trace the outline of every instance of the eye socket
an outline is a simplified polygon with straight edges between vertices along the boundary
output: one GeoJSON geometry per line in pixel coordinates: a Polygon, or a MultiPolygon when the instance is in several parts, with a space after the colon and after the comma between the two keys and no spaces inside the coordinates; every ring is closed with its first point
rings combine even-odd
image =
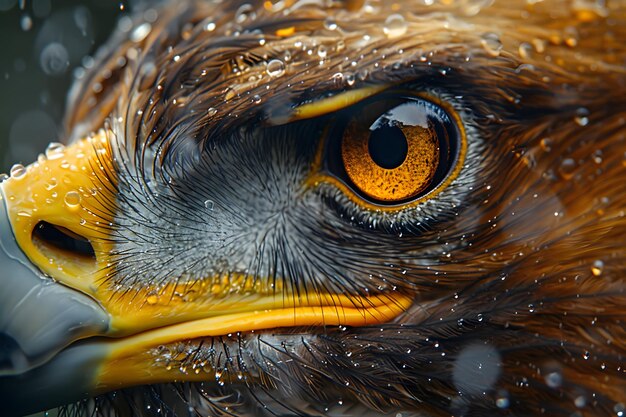
{"type": "Polygon", "coordinates": [[[413,201],[437,188],[446,179],[458,160],[461,137],[459,128],[448,113],[439,105],[420,97],[400,97],[396,96],[376,98],[355,106],[345,115],[341,133],[337,135],[339,142],[331,152],[340,154],[329,159],[334,160],[335,174],[340,178],[357,194],[369,202],[380,205],[390,205],[403,204],[413,201]]]}

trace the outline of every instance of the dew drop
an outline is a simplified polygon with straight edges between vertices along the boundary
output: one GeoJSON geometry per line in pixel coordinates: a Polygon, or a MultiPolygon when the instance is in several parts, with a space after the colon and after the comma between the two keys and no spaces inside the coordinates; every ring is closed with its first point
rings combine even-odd
{"type": "Polygon", "coordinates": [[[509,407],[510,403],[508,396],[508,393],[504,392],[500,392],[497,398],[496,399],[496,406],[501,409],[506,409],[509,407]]]}
{"type": "Polygon", "coordinates": [[[324,22],[324,26],[327,30],[331,30],[332,31],[336,30],[338,26],[335,20],[331,19],[326,19],[324,22]]]}
{"type": "MultiPolygon", "coordinates": [[[[465,15],[470,16],[474,16],[478,14],[483,8],[488,7],[493,3],[493,0],[466,0],[461,2],[463,11],[465,15]]],[[[429,2],[433,3],[429,0],[424,0],[425,3],[429,2]]]]}
{"type": "Polygon", "coordinates": [[[26,14],[21,17],[20,22],[20,26],[23,31],[28,31],[32,28],[33,24],[33,20],[32,20],[31,16],[26,14]]]}
{"type": "Polygon", "coordinates": [[[133,42],[140,42],[144,40],[149,34],[151,31],[152,27],[150,23],[146,22],[138,26],[131,32],[130,36],[130,40],[133,42]]]}
{"type": "Polygon", "coordinates": [[[52,160],[60,158],[64,156],[64,153],[65,147],[63,144],[56,142],[51,142],[46,148],[45,153],[45,157],[46,155],[47,159],[52,160]]]}
{"type": "Polygon", "coordinates": [[[588,109],[584,108],[585,107],[581,107],[576,110],[576,115],[574,119],[576,123],[580,126],[585,126],[589,123],[589,119],[588,117],[589,113],[588,109]]]}
{"type": "Polygon", "coordinates": [[[561,386],[562,382],[562,377],[561,373],[557,372],[549,372],[545,377],[546,384],[551,388],[557,388],[561,386]]]}
{"type": "Polygon", "coordinates": [[[20,179],[24,177],[26,173],[26,168],[21,164],[15,164],[11,167],[10,172],[10,174],[11,178],[18,179],[20,179]]]}
{"type": "Polygon", "coordinates": [[[543,151],[548,152],[550,152],[554,143],[552,139],[550,138],[544,138],[540,140],[540,145],[543,151]]]}
{"type": "Polygon", "coordinates": [[[577,29],[575,27],[569,26],[564,29],[564,36],[565,44],[570,47],[575,47],[577,46],[579,37],[577,29]]]}
{"type": "Polygon", "coordinates": [[[592,265],[591,270],[592,274],[597,277],[598,276],[602,275],[604,267],[604,262],[601,260],[595,260],[592,265]]]}
{"type": "Polygon", "coordinates": [[[622,403],[618,403],[613,407],[613,411],[616,413],[617,417],[624,417],[626,414],[626,408],[624,404],[622,403]]]}
{"type": "Polygon", "coordinates": [[[217,109],[212,107],[210,107],[207,111],[208,115],[211,116],[215,116],[216,112],[217,114],[217,109]]]}
{"type": "Polygon", "coordinates": [[[150,292],[146,298],[146,300],[147,304],[152,305],[156,304],[158,301],[158,295],[154,292],[150,292]]]}
{"type": "Polygon", "coordinates": [[[317,53],[319,57],[323,59],[326,58],[327,54],[327,49],[324,45],[320,45],[317,50],[317,53]]]}
{"type": "Polygon", "coordinates": [[[494,56],[499,56],[503,46],[498,35],[494,33],[491,32],[483,34],[481,41],[482,46],[486,50],[489,55],[494,56]]]}
{"type": "Polygon", "coordinates": [[[49,191],[53,189],[57,186],[57,181],[55,178],[51,178],[45,185],[45,189],[49,191]]]}
{"type": "Polygon", "coordinates": [[[573,158],[565,158],[561,163],[558,170],[560,175],[563,179],[568,180],[572,178],[577,167],[577,165],[573,158]]]}
{"type": "Polygon", "coordinates": [[[285,67],[284,62],[278,59],[273,59],[268,62],[266,69],[267,74],[272,77],[279,77],[285,74],[285,67]]]}
{"type": "Polygon", "coordinates": [[[532,53],[534,49],[532,45],[526,42],[521,42],[518,48],[518,52],[519,56],[523,59],[527,59],[531,58],[532,54],[532,53]]]}
{"type": "Polygon", "coordinates": [[[599,164],[601,164],[603,161],[602,154],[602,150],[596,150],[593,154],[593,159],[594,163],[599,164]]]}
{"type": "Polygon", "coordinates": [[[78,192],[74,191],[70,191],[65,194],[64,201],[66,205],[70,208],[74,208],[78,206],[80,204],[81,198],[80,194],[78,192]]]}
{"type": "Polygon", "coordinates": [[[5,181],[9,178],[11,177],[7,174],[5,173],[0,173],[0,183],[4,182],[5,181]]]}
{"type": "Polygon", "coordinates": [[[541,54],[541,53],[545,52],[546,46],[546,41],[542,39],[536,38],[531,41],[531,42],[536,52],[541,54]]]}
{"type": "Polygon", "coordinates": [[[581,408],[585,407],[586,403],[586,398],[582,395],[575,398],[574,403],[577,408],[581,408]]]}
{"type": "Polygon", "coordinates": [[[259,96],[258,94],[253,96],[252,101],[253,103],[257,104],[261,103],[262,99],[260,95],[259,96]]]}
{"type": "Polygon", "coordinates": [[[389,38],[393,38],[404,35],[406,32],[408,27],[407,23],[405,19],[402,15],[398,14],[393,14],[388,16],[384,23],[383,31],[387,36],[389,38]]]}
{"type": "Polygon", "coordinates": [[[245,22],[250,19],[252,20],[257,16],[255,16],[253,7],[249,4],[245,4],[241,5],[237,10],[235,14],[235,21],[239,24],[241,24],[245,22]]]}
{"type": "Polygon", "coordinates": [[[205,208],[212,211],[214,208],[214,202],[211,200],[205,200],[204,203],[205,208]]]}

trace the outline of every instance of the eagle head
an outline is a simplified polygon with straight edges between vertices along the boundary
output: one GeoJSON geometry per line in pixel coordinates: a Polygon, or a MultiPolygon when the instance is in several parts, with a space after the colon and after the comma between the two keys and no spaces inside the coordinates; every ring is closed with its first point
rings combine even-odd
{"type": "Polygon", "coordinates": [[[357,0],[187,1],[135,11],[130,24],[120,25],[70,92],[62,144],[55,142],[30,166],[15,165],[1,184],[0,400],[3,415],[22,415],[62,406],[70,415],[111,416],[279,415],[554,416],[622,416],[626,397],[626,244],[626,5],[623,1],[357,0]]]}

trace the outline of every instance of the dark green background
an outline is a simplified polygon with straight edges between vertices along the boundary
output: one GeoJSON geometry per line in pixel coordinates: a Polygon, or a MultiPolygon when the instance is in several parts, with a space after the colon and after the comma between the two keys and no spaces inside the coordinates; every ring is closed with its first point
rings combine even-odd
{"type": "Polygon", "coordinates": [[[83,58],[85,54],[91,54],[106,40],[119,19],[133,7],[134,3],[105,0],[21,0],[0,0],[0,172],[7,172],[14,162],[27,164],[33,161],[49,142],[62,140],[60,130],[67,92],[74,76],[75,68],[90,60],[83,58]],[[44,70],[41,60],[44,49],[54,42],[61,44],[66,49],[69,60],[58,60],[56,71],[44,70]],[[32,20],[32,26],[28,29],[28,19],[32,20]]]}

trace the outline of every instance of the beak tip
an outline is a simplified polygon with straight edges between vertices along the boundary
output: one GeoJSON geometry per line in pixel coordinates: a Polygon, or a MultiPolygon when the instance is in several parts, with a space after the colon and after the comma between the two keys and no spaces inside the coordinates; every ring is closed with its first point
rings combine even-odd
{"type": "MultiPolygon", "coordinates": [[[[79,339],[106,334],[109,327],[110,317],[96,301],[81,293],[49,279],[22,252],[14,237],[4,201],[0,201],[0,290],[0,400],[2,416],[23,415],[79,400],[91,392],[99,362],[106,354],[105,348],[83,343],[79,339]]],[[[0,196],[4,190],[0,184],[0,196]]]]}

